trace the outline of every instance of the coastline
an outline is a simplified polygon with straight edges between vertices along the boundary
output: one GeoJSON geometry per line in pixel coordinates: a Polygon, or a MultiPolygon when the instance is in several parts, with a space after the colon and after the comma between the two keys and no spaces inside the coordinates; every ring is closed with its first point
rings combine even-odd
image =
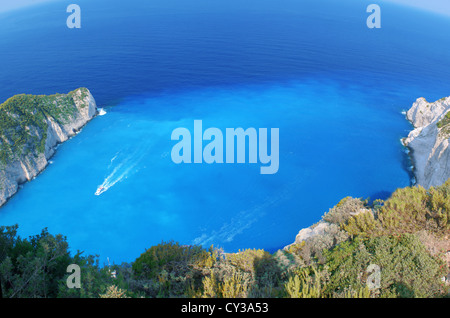
{"type": "MultiPolygon", "coordinates": [[[[38,171],[36,175],[29,180],[26,180],[22,182],[18,183],[18,186],[16,192],[12,195],[5,199],[3,203],[1,201],[0,204],[0,209],[1,211],[1,207],[5,205],[22,189],[25,184],[34,180],[39,177],[42,173],[44,173],[48,166],[54,163],[50,160],[56,155],[56,152],[59,147],[59,146],[75,137],[76,137],[77,134],[81,133],[82,129],[88,124],[86,123],[85,125],[78,130],[77,130],[75,135],[69,137],[66,141],[62,142],[58,142],[53,148],[53,154],[45,160],[47,160],[47,161],[46,165],[41,169],[38,171]]],[[[98,114],[92,118],[92,119],[98,116],[98,114]]]]}
{"type": "Polygon", "coordinates": [[[429,102],[422,97],[417,99],[406,113],[406,119],[412,124],[413,128],[409,133],[408,136],[401,139],[402,144],[409,152],[408,154],[412,165],[411,170],[414,176],[413,185],[420,185],[426,188],[443,184],[450,176],[450,169],[446,166],[450,159],[450,153],[448,149],[449,141],[447,115],[450,109],[450,97],[445,97],[433,102],[429,102]]]}
{"type": "Polygon", "coordinates": [[[405,141],[407,137],[404,137],[400,139],[400,141],[405,150],[404,152],[408,161],[409,165],[405,164],[405,171],[406,169],[409,175],[410,173],[410,186],[416,186],[417,184],[417,180],[415,172],[415,168],[416,164],[414,154],[414,149],[408,146],[409,145],[405,143],[405,141]]]}
{"type": "MultiPolygon", "coordinates": [[[[26,128],[27,131],[31,131],[41,138],[40,143],[45,146],[42,151],[38,151],[36,144],[29,140],[35,140],[30,137],[23,145],[20,154],[14,155],[13,159],[6,162],[0,163],[3,167],[0,171],[0,208],[10,200],[21,188],[26,183],[34,179],[44,171],[50,163],[49,161],[55,154],[59,145],[79,134],[85,125],[99,114],[95,100],[89,90],[85,88],[80,88],[64,95],[52,95],[52,107],[57,111],[54,116],[46,113],[46,117],[44,119],[46,131],[40,127],[31,126],[26,128]],[[72,107],[70,115],[63,113],[64,121],[57,117],[65,107],[59,103],[65,99],[71,99],[72,107]],[[33,149],[33,152],[25,152],[29,148],[33,149]]],[[[0,131],[0,136],[7,140],[6,131],[0,131]]],[[[3,105],[15,97],[11,97],[3,105]]],[[[1,150],[6,154],[5,147],[1,150]]],[[[28,99],[34,96],[28,95],[28,99]]],[[[19,98],[24,97],[25,95],[17,97],[19,98]]]]}
{"type": "MultiPolygon", "coordinates": [[[[407,137],[400,138],[400,141],[405,150],[404,152],[411,165],[404,166],[405,168],[411,176],[410,179],[411,187],[422,185],[418,182],[418,178],[416,172],[416,168],[418,163],[415,148],[411,144],[411,140],[408,142],[412,135],[412,133],[420,129],[419,136],[424,127],[422,126],[417,127],[415,122],[412,117],[407,115],[415,108],[417,103],[421,100],[423,100],[429,105],[424,98],[418,98],[411,108],[407,111],[403,110],[401,113],[405,116],[405,119],[413,126],[407,137]]],[[[294,242],[285,246],[281,249],[286,251],[297,244],[324,235],[331,224],[326,222],[322,217],[318,222],[308,227],[301,229],[298,233],[294,242]]],[[[431,122],[436,125],[436,122],[443,117],[450,108],[450,106],[438,115],[434,114],[434,117],[438,118],[431,122]]],[[[446,97],[435,102],[445,101],[446,97]]],[[[450,96],[449,98],[448,97],[450,103],[450,96]]]]}

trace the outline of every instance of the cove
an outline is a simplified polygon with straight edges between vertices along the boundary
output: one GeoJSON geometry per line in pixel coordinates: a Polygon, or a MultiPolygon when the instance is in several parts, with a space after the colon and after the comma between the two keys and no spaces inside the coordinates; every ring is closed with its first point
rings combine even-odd
{"type": "MultiPolygon", "coordinates": [[[[67,29],[65,5],[50,3],[38,11],[31,9],[2,15],[0,22],[0,42],[2,47],[0,96],[3,101],[15,94],[50,94],[68,92],[79,86],[87,87],[107,114],[94,119],[74,138],[61,145],[46,170],[34,180],[26,184],[0,211],[0,225],[19,224],[20,236],[36,235],[46,226],[51,233],[66,235],[71,250],[100,255],[100,261],[131,262],[149,247],[169,240],[208,247],[212,244],[230,253],[247,248],[262,248],[271,252],[292,243],[300,229],[317,223],[323,214],[345,197],[387,199],[395,189],[411,185],[410,164],[400,141],[412,130],[402,113],[421,95],[431,102],[449,94],[450,51],[442,50],[450,41],[445,32],[450,26],[449,18],[384,3],[382,7],[382,29],[368,29],[366,5],[355,6],[355,1],[304,0],[256,1],[192,1],[187,4],[181,0],[163,1],[78,0],[82,10],[82,29],[67,29]],[[279,171],[270,175],[260,174],[261,164],[250,163],[226,164],[226,128],[279,128],[279,171]],[[193,122],[202,119],[205,128],[214,127],[222,132],[224,139],[224,164],[175,164],[170,156],[173,148],[172,132],[181,126],[193,132],[193,122]],[[95,196],[100,184],[106,191],[95,196]]],[[[202,148],[214,140],[205,140],[202,148]]]]}
{"type": "Polygon", "coordinates": [[[101,261],[109,257],[111,262],[132,261],[148,247],[164,241],[173,240],[185,244],[222,247],[227,253],[246,248],[278,249],[291,243],[299,230],[319,221],[324,212],[347,196],[376,199],[379,193],[394,191],[397,187],[410,185],[409,174],[401,162],[405,156],[399,138],[409,128],[400,111],[392,112],[386,99],[380,93],[358,85],[343,90],[340,82],[322,79],[251,86],[213,87],[190,91],[132,97],[106,110],[107,114],[94,119],[74,138],[61,145],[52,159],[53,163],[36,179],[26,184],[0,211],[0,224],[19,224],[20,235],[34,235],[46,226],[51,233],[62,233],[67,236],[72,250],[82,250],[90,254],[100,254],[101,261]],[[206,127],[215,127],[226,134],[226,127],[279,127],[281,168],[277,173],[269,175],[260,174],[260,166],[248,162],[240,164],[173,164],[171,153],[174,143],[170,137],[175,129],[183,127],[193,131],[193,122],[200,117],[206,127]],[[107,190],[98,197],[94,194],[101,183],[107,190]]]}

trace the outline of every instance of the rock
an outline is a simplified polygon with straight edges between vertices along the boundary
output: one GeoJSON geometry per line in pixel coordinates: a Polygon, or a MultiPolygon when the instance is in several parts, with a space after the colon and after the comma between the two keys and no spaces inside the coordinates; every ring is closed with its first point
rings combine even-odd
{"type": "Polygon", "coordinates": [[[323,235],[326,230],[330,225],[329,223],[322,221],[318,223],[313,227],[311,227],[300,230],[296,237],[295,242],[295,244],[298,244],[311,238],[319,235],[323,235]]]}
{"type": "Polygon", "coordinates": [[[300,230],[295,239],[295,242],[284,247],[283,250],[287,250],[292,246],[299,244],[304,241],[306,241],[318,236],[324,235],[325,232],[330,228],[331,224],[325,221],[322,220],[317,223],[307,228],[300,230]]]}
{"type": "MultiPolygon", "coordinates": [[[[80,88],[66,95],[55,95],[54,102],[58,109],[58,102],[61,98],[68,97],[72,98],[75,106],[71,113],[67,115],[67,120],[59,121],[47,114],[46,123],[47,129],[45,143],[45,148],[43,152],[33,151],[31,153],[19,155],[6,163],[0,163],[0,207],[18,191],[19,186],[23,183],[31,180],[44,170],[49,163],[48,160],[54,155],[57,145],[66,141],[73,136],[88,122],[97,114],[97,108],[95,100],[91,93],[86,88],[80,88]]],[[[44,134],[36,127],[27,127],[31,132],[41,140],[44,138],[44,134]]],[[[0,142],[6,133],[0,130],[0,142]]],[[[30,147],[29,143],[23,147],[30,147]]]]}
{"type": "Polygon", "coordinates": [[[432,103],[427,102],[424,98],[419,98],[406,113],[407,119],[414,125],[414,130],[409,133],[408,137],[403,140],[403,144],[411,150],[411,156],[413,163],[415,176],[417,184],[427,188],[440,185],[450,178],[450,152],[448,148],[450,132],[450,124],[443,120],[450,109],[450,97],[447,97],[432,103]]]}
{"type": "Polygon", "coordinates": [[[415,128],[424,127],[435,121],[447,110],[450,105],[450,98],[445,98],[440,100],[433,103],[428,103],[424,97],[417,99],[410,109],[406,113],[407,118],[411,121],[415,128]]]}

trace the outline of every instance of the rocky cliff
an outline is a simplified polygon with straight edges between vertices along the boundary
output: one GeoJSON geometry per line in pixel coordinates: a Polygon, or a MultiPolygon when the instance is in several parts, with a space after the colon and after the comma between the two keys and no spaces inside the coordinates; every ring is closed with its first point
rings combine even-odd
{"type": "Polygon", "coordinates": [[[407,119],[413,124],[414,128],[409,134],[407,138],[403,139],[403,144],[411,150],[411,156],[413,163],[415,176],[417,184],[427,188],[440,185],[450,178],[450,152],[449,148],[450,126],[450,96],[431,103],[427,101],[423,98],[419,98],[407,112],[406,115],[407,119]]]}
{"type": "Polygon", "coordinates": [[[54,155],[57,145],[64,142],[74,135],[89,121],[97,114],[96,102],[87,88],[81,88],[66,94],[58,94],[50,96],[16,95],[0,105],[0,206],[4,204],[7,200],[17,192],[19,185],[34,178],[48,165],[48,160],[54,155]]]}
{"type": "Polygon", "coordinates": [[[403,144],[411,150],[411,157],[413,162],[415,179],[417,183],[426,188],[443,184],[446,180],[450,178],[450,152],[448,148],[450,133],[450,97],[446,97],[432,103],[427,102],[424,98],[418,98],[406,115],[407,119],[413,124],[414,130],[409,133],[408,137],[403,140],[403,144]]]}

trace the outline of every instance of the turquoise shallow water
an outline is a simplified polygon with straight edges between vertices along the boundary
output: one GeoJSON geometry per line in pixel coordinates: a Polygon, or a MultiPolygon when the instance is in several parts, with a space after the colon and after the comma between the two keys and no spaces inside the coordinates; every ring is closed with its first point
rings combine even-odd
{"type": "Polygon", "coordinates": [[[342,88],[340,84],[330,81],[307,81],[309,82],[230,88],[210,88],[196,91],[130,98],[107,110],[108,114],[96,118],[77,136],[61,146],[48,169],[34,181],[26,185],[1,211],[2,224],[20,221],[23,233],[31,233],[46,226],[52,232],[63,233],[69,237],[72,248],[92,253],[99,252],[113,260],[131,260],[149,245],[172,239],[188,244],[216,245],[231,251],[251,247],[272,249],[279,248],[293,240],[298,230],[317,221],[322,213],[344,196],[369,197],[383,197],[397,187],[409,185],[409,176],[403,165],[404,155],[398,138],[409,128],[399,112],[375,107],[383,100],[373,100],[374,96],[358,86],[342,88]],[[217,127],[223,130],[230,127],[280,127],[280,169],[276,175],[260,175],[259,164],[230,165],[226,164],[174,165],[169,154],[175,142],[170,140],[171,131],[180,126],[193,130],[193,120],[203,119],[204,128],[217,127]],[[94,195],[98,185],[105,183],[108,190],[100,196],[94,195]]]}
{"type": "Polygon", "coordinates": [[[446,18],[393,6],[386,11],[382,30],[368,30],[365,26],[365,6],[359,2],[345,0],[341,6],[325,1],[326,7],[313,1],[296,2],[285,0],[284,7],[264,0],[257,10],[250,4],[231,2],[208,5],[202,0],[185,7],[176,1],[144,3],[134,0],[129,6],[116,1],[79,1],[85,13],[82,31],[74,33],[60,26],[62,5],[53,3],[41,11],[27,10],[4,15],[0,23],[1,60],[0,94],[3,98],[19,92],[40,93],[66,92],[80,86],[88,87],[107,114],[94,119],[74,138],[60,146],[49,167],[36,179],[26,184],[0,211],[0,225],[20,224],[20,235],[34,235],[47,226],[50,232],[67,235],[71,249],[100,255],[101,261],[132,261],[147,248],[164,240],[175,240],[183,243],[221,246],[228,252],[246,248],[263,248],[272,251],[291,243],[300,229],[314,223],[343,197],[386,198],[397,188],[410,185],[409,162],[399,141],[412,128],[401,113],[420,95],[432,101],[448,94],[449,38],[437,30],[450,26],[446,18]],[[280,128],[280,169],[276,175],[259,174],[260,164],[174,164],[169,155],[175,142],[169,139],[173,130],[181,126],[192,130],[195,119],[202,119],[204,128],[280,128]],[[93,195],[101,183],[108,188],[100,197],[93,195]],[[43,35],[52,41],[42,41],[43,35]]]}

